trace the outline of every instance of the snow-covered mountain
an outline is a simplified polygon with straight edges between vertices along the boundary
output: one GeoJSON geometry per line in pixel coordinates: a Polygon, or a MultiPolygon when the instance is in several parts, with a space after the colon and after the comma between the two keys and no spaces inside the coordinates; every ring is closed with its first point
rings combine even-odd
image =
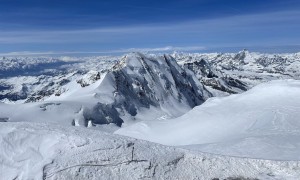
{"type": "MultiPolygon", "coordinates": [[[[173,53],[171,55],[183,69],[188,69],[192,71],[208,91],[214,96],[223,96],[243,92],[260,83],[278,79],[299,79],[300,53],[288,54],[265,54],[250,52],[244,50],[238,53],[217,53],[201,54],[195,53],[191,54],[183,53],[173,53]]],[[[42,100],[53,94],[60,94],[65,91],[63,85],[75,80],[79,80],[85,76],[90,71],[96,71],[102,74],[109,70],[118,62],[123,58],[121,57],[103,56],[97,57],[82,57],[78,58],[64,57],[59,57],[55,58],[47,57],[32,58],[18,57],[11,58],[7,57],[0,60],[0,100],[8,102],[20,100],[29,102],[42,100]]],[[[149,58],[158,60],[164,55],[154,55],[148,54],[149,58]]]]}
{"type": "Polygon", "coordinates": [[[44,57],[26,57],[28,58],[23,57],[3,58],[0,62],[0,100],[8,102],[9,101],[19,101],[23,102],[25,101],[30,102],[43,100],[44,98],[53,94],[59,94],[64,90],[63,86],[71,81],[82,78],[90,71],[97,71],[103,73],[112,67],[117,61],[118,57],[99,56],[101,57],[83,57],[79,58],[63,57],[58,58],[44,57]]]}
{"type": "Polygon", "coordinates": [[[0,76],[0,178],[14,179],[93,179],[100,177],[107,179],[248,179],[296,179],[300,177],[299,171],[300,129],[299,121],[300,113],[300,82],[300,54],[269,54],[251,53],[245,50],[238,53],[224,53],[198,54],[174,53],[170,55],[132,53],[118,57],[83,57],[77,58],[63,57],[51,58],[47,57],[33,58],[5,58],[1,59],[0,76]],[[137,139],[146,140],[179,147],[168,147],[137,139]],[[125,138],[124,135],[133,137],[138,139],[125,138]]]}
{"type": "Polygon", "coordinates": [[[147,119],[155,119],[163,116],[174,117],[178,117],[194,107],[201,104],[211,96],[190,70],[180,67],[174,58],[166,55],[153,58],[139,53],[133,53],[125,56],[116,64],[110,69],[106,71],[89,71],[83,75],[71,73],[53,77],[47,82],[58,88],[54,89],[47,84],[41,91],[35,92],[28,97],[25,104],[10,105],[2,104],[0,111],[3,117],[12,121],[29,121],[41,119],[44,122],[60,122],[66,124],[81,125],[88,126],[88,124],[101,124],[114,123],[119,126],[126,120],[145,119],[145,113],[154,114],[147,119]],[[29,114],[25,117],[30,117],[37,114],[40,118],[24,118],[24,114],[29,114]],[[63,117],[60,112],[62,108],[67,112],[63,117]],[[15,111],[16,107],[21,110],[15,111]],[[35,103],[28,102],[40,101],[35,103]]]}
{"type": "Polygon", "coordinates": [[[244,50],[236,54],[232,53],[191,54],[177,53],[170,55],[160,55],[133,53],[120,57],[107,56],[86,58],[88,57],[75,58],[65,57],[51,58],[47,57],[35,58],[4,58],[0,61],[3,66],[0,70],[1,74],[0,85],[0,100],[5,103],[1,105],[2,118],[9,119],[9,121],[24,121],[23,115],[39,114],[41,121],[59,122],[66,124],[88,126],[99,124],[115,123],[119,126],[124,122],[131,124],[131,120],[160,119],[172,118],[180,116],[194,107],[201,104],[210,97],[241,93],[258,84],[277,79],[299,79],[300,54],[266,54],[252,53],[244,50]],[[68,113],[64,116],[55,116],[64,107],[68,107],[68,113]],[[14,111],[17,107],[20,111],[14,111]]]}
{"type": "Polygon", "coordinates": [[[282,79],[300,79],[300,74],[299,70],[300,66],[300,57],[299,53],[289,54],[271,54],[251,53],[246,50],[244,50],[238,53],[225,53],[197,54],[198,53],[188,54],[177,53],[173,54],[180,64],[195,72],[196,76],[204,85],[208,89],[216,96],[232,94],[244,92],[250,88],[263,82],[267,82],[271,80],[282,79]]]}
{"type": "Polygon", "coordinates": [[[114,92],[115,100],[115,107],[119,104],[124,104],[125,110],[133,116],[137,114],[137,110],[141,108],[151,108],[149,106],[158,107],[167,112],[167,114],[177,116],[181,114],[192,107],[202,104],[211,95],[196,78],[193,73],[180,67],[177,63],[175,59],[170,56],[165,55],[154,58],[150,58],[138,53],[133,53],[125,56],[120,62],[114,66],[112,71],[104,78],[110,78],[107,76],[112,76],[115,88],[114,92]]]}
{"type": "Polygon", "coordinates": [[[298,68],[300,64],[300,54],[267,54],[251,53],[245,50],[235,54],[220,54],[216,53],[208,54],[193,54],[175,53],[171,55],[160,55],[133,53],[120,57],[109,57],[111,56],[84,58],[49,58],[45,57],[37,58],[3,58],[1,62],[3,66],[0,71],[3,75],[0,81],[0,97],[5,104],[2,104],[2,117],[14,121],[23,121],[23,114],[39,114],[44,120],[67,124],[88,126],[98,124],[114,123],[120,126],[124,121],[130,124],[130,120],[161,119],[178,117],[188,111],[195,106],[202,104],[205,100],[212,96],[221,96],[243,92],[258,84],[276,79],[299,79],[300,75],[298,68]],[[69,107],[66,116],[53,116],[64,106],[69,107]],[[10,115],[14,108],[24,109],[10,115]],[[24,72],[30,72],[35,74],[24,74],[24,72]],[[15,103],[19,105],[6,105],[15,103]],[[13,73],[19,73],[16,77],[13,73]],[[8,72],[13,72],[10,76],[8,72]]]}

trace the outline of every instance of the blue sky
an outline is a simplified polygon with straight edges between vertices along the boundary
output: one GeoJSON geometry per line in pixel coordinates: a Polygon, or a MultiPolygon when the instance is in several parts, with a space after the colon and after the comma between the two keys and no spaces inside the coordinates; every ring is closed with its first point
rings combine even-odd
{"type": "Polygon", "coordinates": [[[0,0],[0,55],[11,54],[97,54],[124,53],[130,51],[151,51],[155,52],[166,51],[186,51],[209,52],[219,51],[228,52],[236,51],[246,48],[253,51],[272,52],[300,52],[300,0],[294,0],[192,0],[150,0],[111,0],[107,1],[99,0],[50,0],[0,0]]]}

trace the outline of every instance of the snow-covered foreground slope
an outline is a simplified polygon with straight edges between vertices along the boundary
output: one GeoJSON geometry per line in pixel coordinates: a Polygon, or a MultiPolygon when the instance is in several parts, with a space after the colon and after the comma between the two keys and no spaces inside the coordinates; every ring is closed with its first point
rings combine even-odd
{"type": "Polygon", "coordinates": [[[227,179],[239,177],[249,178],[270,179],[297,179],[300,175],[300,163],[296,161],[276,161],[229,157],[192,152],[187,150],[168,147],[139,140],[132,139],[116,135],[104,133],[100,131],[83,128],[69,127],[64,127],[51,124],[19,123],[1,122],[0,127],[0,179],[6,180],[11,179],[122,179],[201,179],[205,180],[214,178],[227,179]]]}
{"type": "Polygon", "coordinates": [[[256,158],[284,160],[300,160],[300,81],[294,80],[279,80],[259,85],[244,93],[221,98],[212,98],[179,118],[162,121],[142,122],[120,129],[115,133],[169,145],[184,145],[190,148],[218,154],[256,158]]]}

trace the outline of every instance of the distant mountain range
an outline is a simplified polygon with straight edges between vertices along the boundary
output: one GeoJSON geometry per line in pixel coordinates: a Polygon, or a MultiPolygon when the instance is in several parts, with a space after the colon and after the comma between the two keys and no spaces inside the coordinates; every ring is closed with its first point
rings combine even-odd
{"type": "Polygon", "coordinates": [[[76,104],[84,109],[85,126],[89,120],[95,124],[115,123],[121,125],[125,119],[137,119],[139,112],[156,109],[158,117],[164,116],[169,117],[178,117],[194,107],[201,104],[210,97],[225,96],[243,92],[263,82],[279,79],[300,79],[300,53],[290,54],[268,54],[252,53],[245,50],[238,53],[221,53],[197,54],[175,53],[168,55],[161,55],[133,53],[118,57],[108,57],[60,58],[38,57],[33,58],[25,57],[3,58],[0,62],[0,98],[3,103],[19,103],[63,101],[78,101],[76,104]],[[84,93],[88,86],[97,83],[89,92],[94,102],[85,107],[80,100],[76,100],[80,96],[88,96],[84,93]],[[93,117],[94,111],[99,113],[97,109],[101,109],[102,116],[93,117]],[[75,92],[81,94],[72,97],[75,92]]]}

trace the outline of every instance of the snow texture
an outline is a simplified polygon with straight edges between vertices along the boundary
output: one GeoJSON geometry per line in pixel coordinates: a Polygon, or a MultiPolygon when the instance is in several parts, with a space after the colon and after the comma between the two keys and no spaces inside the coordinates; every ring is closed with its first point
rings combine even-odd
{"type": "Polygon", "coordinates": [[[230,157],[201,153],[159,145],[144,141],[132,139],[99,131],[84,128],[66,127],[50,124],[22,123],[13,123],[7,122],[0,125],[0,169],[1,179],[92,179],[198,179],[202,180],[213,179],[247,178],[252,179],[256,178],[263,179],[297,179],[300,175],[300,164],[296,161],[277,161],[230,157]]]}

